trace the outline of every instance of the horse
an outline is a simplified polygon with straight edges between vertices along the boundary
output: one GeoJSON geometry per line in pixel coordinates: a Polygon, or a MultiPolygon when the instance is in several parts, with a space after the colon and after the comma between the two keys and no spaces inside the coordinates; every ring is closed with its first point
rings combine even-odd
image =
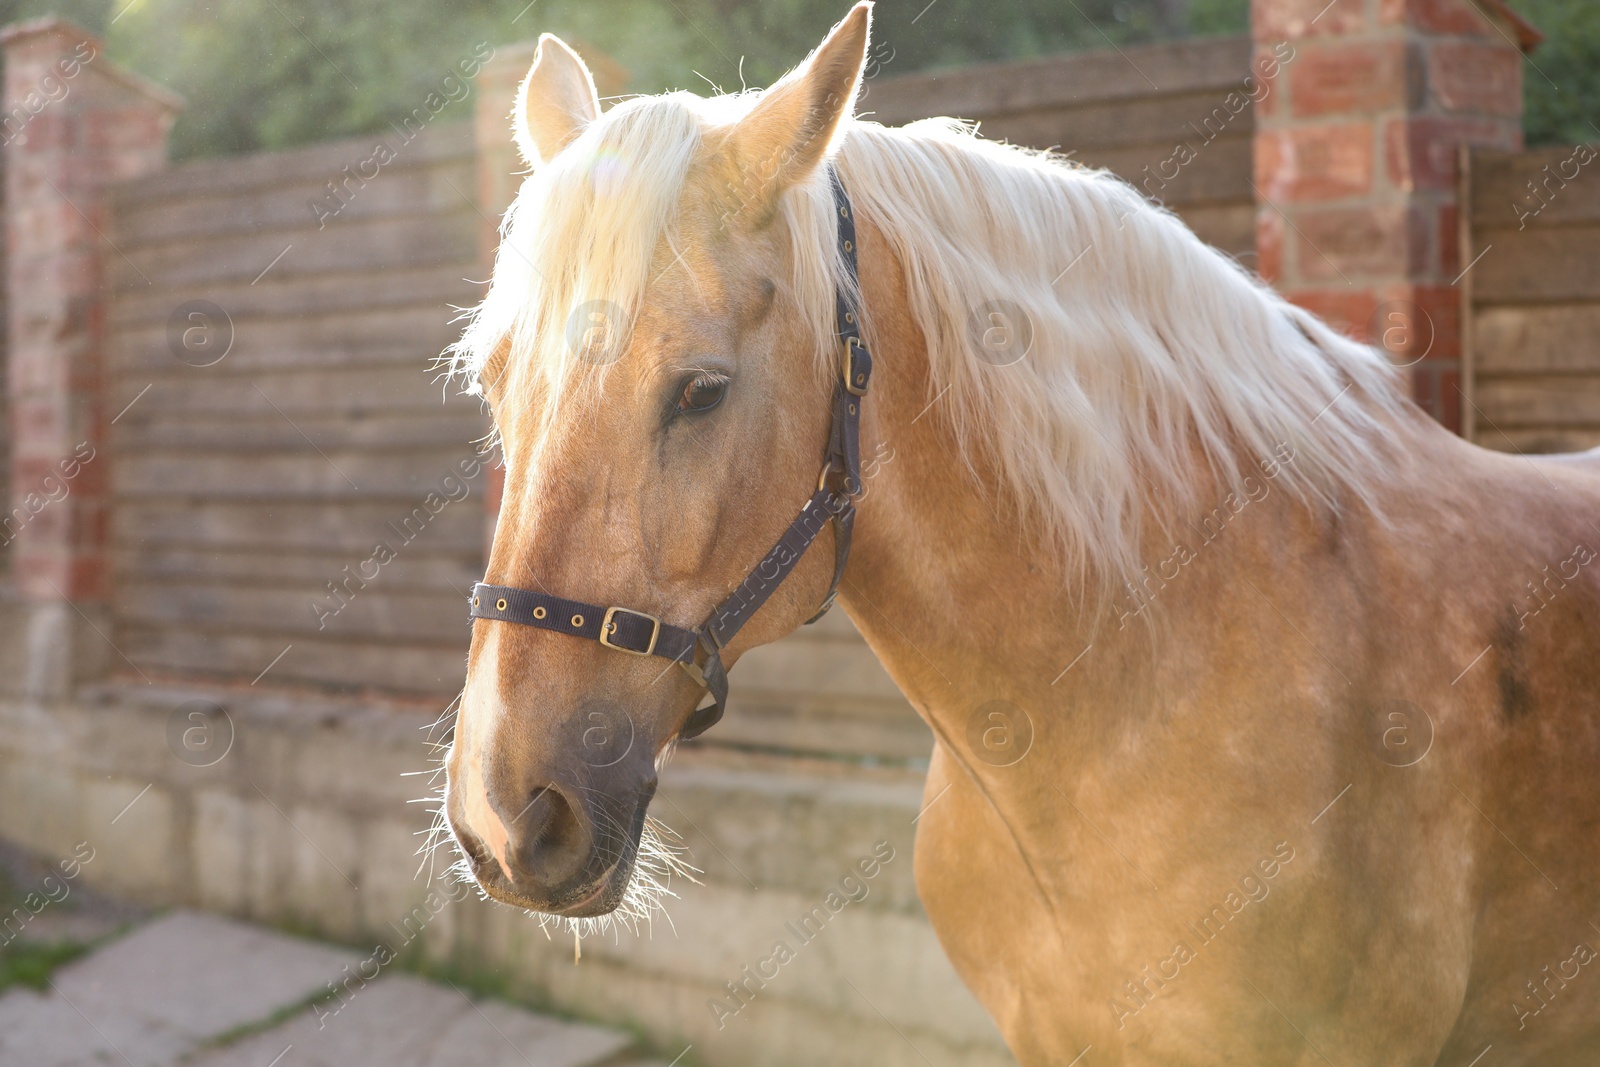
{"type": "Polygon", "coordinates": [[[789,634],[836,596],[935,738],[913,858],[919,894],[944,950],[1023,1065],[1390,1064],[1590,1063],[1600,1025],[1595,820],[1600,807],[1600,457],[1526,457],[1474,447],[1419,411],[1392,362],[1290,303],[1114,175],[986,139],[951,119],[885,128],[854,114],[871,25],[862,3],[794,71],[760,93],[634,97],[603,110],[583,60],[546,34],[512,115],[513,138],[531,169],[504,221],[492,281],[450,358],[490,408],[506,482],[448,759],[444,811],[467,872],[489,897],[578,925],[633,907],[671,854],[646,816],[661,762],[681,736],[705,728],[704,692],[745,650],[789,634]],[[740,588],[838,455],[837,397],[846,394],[863,453],[891,446],[896,459],[827,489],[812,552],[793,552],[738,632],[712,642],[697,624],[740,588]],[[839,392],[861,366],[849,315],[875,370],[865,392],[839,392]]]}

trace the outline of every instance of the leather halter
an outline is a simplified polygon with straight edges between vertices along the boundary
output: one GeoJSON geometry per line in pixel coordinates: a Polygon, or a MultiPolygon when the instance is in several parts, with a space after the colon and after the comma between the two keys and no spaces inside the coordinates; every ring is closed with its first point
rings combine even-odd
{"type": "Polygon", "coordinates": [[[841,351],[832,399],[832,421],[817,489],[775,545],[738,586],[697,628],[687,629],[662,622],[656,615],[620,606],[607,607],[512,587],[476,583],[471,600],[471,617],[522,624],[595,641],[620,652],[674,661],[711,694],[712,703],[693,712],[680,732],[685,739],[699,735],[722,718],[729,686],[720,653],[792,570],[826,525],[832,524],[835,534],[835,569],[829,591],[808,624],[822,617],[833,604],[849,555],[854,516],[854,497],[860,493],[859,422],[861,404],[870,384],[872,358],[862,339],[855,294],[859,292],[856,238],[852,206],[835,170],[828,169],[838,223],[838,251],[848,276],[848,285],[836,288],[836,323],[841,351]]]}

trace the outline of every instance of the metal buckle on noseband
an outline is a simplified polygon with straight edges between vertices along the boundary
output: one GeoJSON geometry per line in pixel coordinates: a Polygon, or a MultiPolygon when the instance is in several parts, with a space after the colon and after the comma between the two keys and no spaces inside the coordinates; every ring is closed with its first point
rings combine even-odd
{"type": "Polygon", "coordinates": [[[858,309],[853,298],[859,283],[857,251],[852,206],[838,176],[830,164],[829,177],[838,216],[838,251],[849,277],[836,293],[837,331],[843,351],[832,403],[832,423],[816,490],[776,544],[726,599],[694,631],[663,623],[654,615],[618,606],[606,608],[521,589],[477,583],[471,599],[470,617],[522,624],[595,640],[606,647],[640,656],[658,656],[675,662],[712,695],[712,704],[694,710],[679,732],[684,739],[696,736],[721,719],[727,696],[727,679],[720,652],[793,569],[826,525],[835,530],[835,565],[833,579],[818,611],[806,623],[815,622],[832,606],[848,560],[854,514],[854,498],[861,490],[858,438],[860,407],[870,385],[873,358],[861,338],[858,309]],[[829,477],[837,472],[843,478],[830,488],[829,477]],[[643,622],[650,626],[647,640],[641,631],[643,622]],[[696,663],[696,651],[705,653],[702,662],[696,663]]]}
{"type": "Polygon", "coordinates": [[[618,606],[612,606],[607,609],[600,629],[599,642],[604,646],[635,655],[646,656],[652,655],[659,639],[662,625],[660,619],[652,615],[618,606]],[[611,640],[617,632],[617,625],[614,620],[619,611],[654,624],[647,646],[642,649],[631,648],[611,640]]]}

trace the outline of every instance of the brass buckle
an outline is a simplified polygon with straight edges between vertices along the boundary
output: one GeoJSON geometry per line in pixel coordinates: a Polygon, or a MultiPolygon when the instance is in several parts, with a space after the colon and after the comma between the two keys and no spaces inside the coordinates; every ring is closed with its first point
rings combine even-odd
{"type": "Polygon", "coordinates": [[[865,346],[859,337],[853,336],[847,338],[843,353],[842,377],[845,388],[852,395],[859,397],[866,396],[870,382],[864,380],[858,385],[855,380],[857,373],[853,356],[853,348],[859,347],[865,350],[865,346]]]}
{"type": "Polygon", "coordinates": [[[627,653],[649,657],[654,651],[659,637],[662,623],[657,617],[641,612],[616,606],[608,608],[603,619],[599,640],[603,646],[627,653]],[[648,647],[641,651],[616,644],[608,639],[614,628],[613,618],[620,611],[649,620],[654,625],[648,647]]]}

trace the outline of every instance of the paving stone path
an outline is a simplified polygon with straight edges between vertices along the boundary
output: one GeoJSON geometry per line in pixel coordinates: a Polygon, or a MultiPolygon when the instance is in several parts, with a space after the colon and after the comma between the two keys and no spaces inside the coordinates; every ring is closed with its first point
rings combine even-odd
{"type": "Polygon", "coordinates": [[[342,1002],[330,1001],[317,1010],[307,1004],[361,962],[361,954],[207,914],[181,911],[157,918],[54,972],[44,992],[15,988],[0,996],[0,1067],[453,1067],[653,1067],[629,1054],[631,1039],[622,1032],[543,1016],[501,1001],[475,998],[455,987],[400,973],[383,973],[342,1002]]]}

